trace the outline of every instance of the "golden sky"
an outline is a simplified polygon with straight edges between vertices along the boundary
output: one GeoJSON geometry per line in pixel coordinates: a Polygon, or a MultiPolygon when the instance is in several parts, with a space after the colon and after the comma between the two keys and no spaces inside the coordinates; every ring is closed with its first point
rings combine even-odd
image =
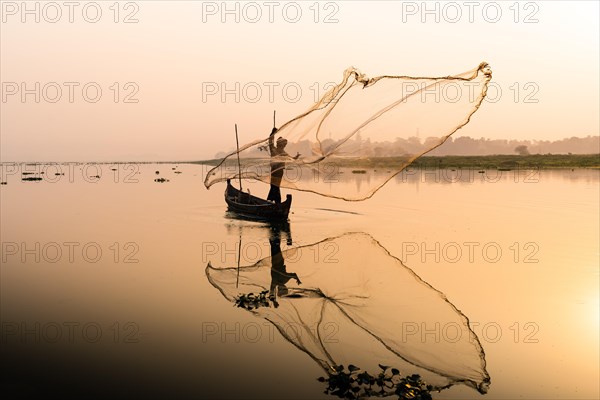
{"type": "Polygon", "coordinates": [[[218,151],[229,150],[235,145],[233,126],[237,122],[242,144],[268,134],[272,123],[272,110],[277,109],[278,126],[306,110],[325,90],[329,82],[339,82],[346,67],[356,66],[369,76],[388,75],[442,76],[471,70],[484,60],[493,68],[493,84],[487,100],[469,125],[456,134],[497,139],[556,139],[599,134],[599,7],[597,1],[577,2],[368,2],[364,1],[296,2],[145,1],[125,2],[41,2],[1,1],[0,38],[1,118],[0,161],[196,160],[213,157],[218,151]]]}

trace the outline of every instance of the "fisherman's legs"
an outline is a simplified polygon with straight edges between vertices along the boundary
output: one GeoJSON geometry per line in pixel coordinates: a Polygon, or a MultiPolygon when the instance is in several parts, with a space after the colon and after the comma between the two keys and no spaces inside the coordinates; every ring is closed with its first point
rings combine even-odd
{"type": "Polygon", "coordinates": [[[281,194],[280,187],[282,180],[283,174],[283,170],[277,170],[279,171],[272,172],[270,182],[270,189],[269,194],[266,200],[271,200],[277,203],[281,203],[281,194]]]}
{"type": "Polygon", "coordinates": [[[272,184],[271,183],[269,193],[267,197],[267,200],[269,200],[273,201],[277,203],[281,203],[281,192],[279,186],[272,184]]]}

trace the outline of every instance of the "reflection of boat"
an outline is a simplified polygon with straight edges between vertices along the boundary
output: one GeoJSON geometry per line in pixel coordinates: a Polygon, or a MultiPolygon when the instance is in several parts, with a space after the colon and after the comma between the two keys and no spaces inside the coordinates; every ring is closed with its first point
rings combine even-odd
{"type": "Polygon", "coordinates": [[[209,282],[234,304],[273,324],[285,339],[312,358],[328,373],[341,365],[357,365],[363,371],[378,372],[378,365],[394,366],[407,375],[418,374],[437,391],[462,382],[484,394],[487,390],[491,380],[486,368],[485,354],[477,336],[470,327],[468,318],[441,293],[420,278],[369,235],[364,233],[349,233],[313,244],[281,250],[279,244],[281,232],[275,229],[270,239],[271,257],[266,257],[251,265],[222,268],[213,267],[209,261],[205,272],[209,282]]]}
{"type": "Polygon", "coordinates": [[[232,186],[230,180],[227,180],[227,187],[225,193],[225,199],[229,210],[243,217],[253,219],[274,221],[275,220],[287,220],[291,205],[292,199],[291,195],[287,193],[286,200],[278,204],[271,202],[265,200],[247,193],[245,193],[232,186]]]}

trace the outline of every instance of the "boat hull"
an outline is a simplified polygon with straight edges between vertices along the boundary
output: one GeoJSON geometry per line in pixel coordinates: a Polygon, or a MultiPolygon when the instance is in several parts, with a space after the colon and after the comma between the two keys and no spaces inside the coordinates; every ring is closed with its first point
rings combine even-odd
{"type": "Polygon", "coordinates": [[[228,206],[228,210],[244,218],[269,221],[283,221],[287,220],[291,206],[292,201],[292,197],[289,193],[286,197],[286,200],[278,204],[262,199],[239,190],[231,185],[228,179],[225,194],[225,200],[228,206]]]}

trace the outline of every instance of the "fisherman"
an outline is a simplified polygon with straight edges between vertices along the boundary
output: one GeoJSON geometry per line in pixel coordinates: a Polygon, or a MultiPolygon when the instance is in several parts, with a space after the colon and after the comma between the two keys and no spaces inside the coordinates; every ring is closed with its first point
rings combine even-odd
{"type": "Polygon", "coordinates": [[[300,157],[300,152],[294,157],[289,156],[284,149],[287,144],[287,140],[283,137],[279,137],[276,142],[276,147],[274,144],[274,136],[278,129],[274,127],[269,137],[269,142],[268,140],[270,154],[271,158],[280,158],[276,161],[272,159],[271,163],[271,167],[270,190],[266,200],[277,203],[281,203],[281,195],[280,186],[285,168],[285,162],[280,159],[286,157],[297,159],[300,157]]]}

